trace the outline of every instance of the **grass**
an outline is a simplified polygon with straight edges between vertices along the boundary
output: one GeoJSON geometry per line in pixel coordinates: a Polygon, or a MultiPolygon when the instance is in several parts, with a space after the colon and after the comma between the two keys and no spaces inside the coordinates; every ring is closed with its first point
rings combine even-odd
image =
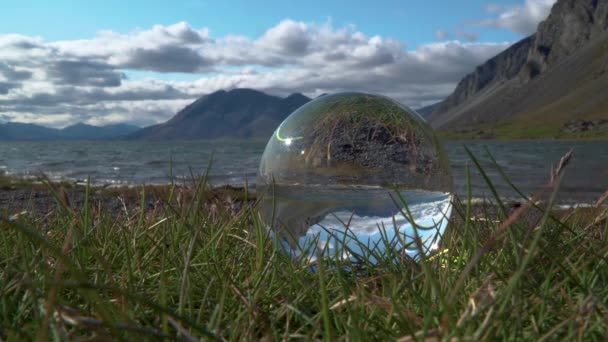
{"type": "MultiPolygon", "coordinates": [[[[515,117],[493,123],[475,124],[465,127],[440,130],[441,137],[445,139],[494,139],[507,140],[532,139],[590,140],[608,140],[608,129],[590,129],[586,131],[580,131],[572,132],[564,129],[563,125],[573,119],[596,120],[607,118],[605,109],[608,103],[605,99],[594,107],[581,112],[582,103],[577,100],[567,101],[563,99],[557,104],[552,104],[546,108],[542,108],[535,111],[519,114],[515,117]],[[568,101],[568,105],[561,103],[568,101]]],[[[586,97],[581,95],[581,99],[586,97]]]]}
{"type": "MultiPolygon", "coordinates": [[[[151,340],[314,340],[393,340],[408,341],[431,340],[607,340],[608,319],[608,209],[603,206],[559,212],[550,210],[551,202],[543,206],[528,201],[512,213],[499,211],[475,215],[470,197],[455,201],[455,213],[439,252],[417,263],[407,260],[399,263],[385,262],[366,269],[333,260],[319,260],[313,273],[308,265],[293,261],[273,244],[258,217],[254,200],[235,212],[223,205],[216,205],[203,177],[191,186],[188,200],[175,201],[181,189],[169,186],[162,194],[169,204],[162,210],[146,210],[147,187],[136,189],[143,205],[116,217],[89,205],[72,209],[58,188],[47,184],[56,195],[57,210],[49,216],[22,215],[18,218],[3,216],[0,222],[0,340],[70,340],[74,339],[151,340]],[[540,219],[532,223],[521,219],[529,210],[541,212],[540,219]]],[[[559,171],[542,191],[552,195],[559,187],[559,171]]]]}
{"type": "Polygon", "coordinates": [[[471,139],[486,139],[509,140],[532,139],[549,139],[572,140],[608,140],[608,130],[592,130],[577,132],[568,132],[563,129],[560,124],[543,122],[544,121],[534,122],[527,120],[514,119],[492,125],[486,124],[481,124],[470,126],[466,128],[459,128],[439,131],[441,138],[448,140],[471,139]]]}
{"type": "Polygon", "coordinates": [[[418,119],[412,115],[404,115],[407,109],[387,98],[375,95],[351,93],[328,95],[303,107],[290,120],[284,129],[294,136],[330,138],[338,123],[351,126],[356,133],[358,128],[380,126],[386,127],[393,135],[404,135],[411,134],[411,129],[422,129],[426,122],[418,119]],[[328,111],[332,115],[327,115],[328,111]]]}

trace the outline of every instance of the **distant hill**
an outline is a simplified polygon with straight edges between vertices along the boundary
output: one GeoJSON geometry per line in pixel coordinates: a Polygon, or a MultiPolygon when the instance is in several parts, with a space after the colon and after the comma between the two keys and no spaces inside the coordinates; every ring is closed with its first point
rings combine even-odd
{"type": "Polygon", "coordinates": [[[133,125],[123,124],[115,124],[103,126],[101,127],[89,125],[82,123],[77,123],[77,124],[69,126],[61,130],[61,135],[66,139],[82,139],[86,137],[93,140],[106,139],[114,139],[127,136],[141,129],[141,128],[133,125]]]}
{"type": "Polygon", "coordinates": [[[172,118],[164,123],[147,127],[130,135],[130,138],[139,139],[161,140],[166,139],[204,139],[233,138],[244,139],[269,137],[278,125],[292,112],[311,99],[301,94],[293,94],[285,98],[269,95],[262,92],[250,89],[234,89],[229,91],[222,90],[203,96],[181,110],[172,118]]]}
{"type": "Polygon", "coordinates": [[[17,141],[21,140],[28,141],[69,140],[88,140],[117,139],[124,138],[128,135],[140,129],[139,127],[133,125],[123,124],[116,124],[104,126],[94,126],[80,123],[61,129],[55,129],[33,124],[19,123],[10,122],[8,123],[0,124],[0,141],[17,141]]]}
{"type": "Polygon", "coordinates": [[[0,140],[6,141],[21,140],[51,140],[56,139],[60,136],[59,130],[33,124],[17,123],[7,122],[9,123],[0,124],[0,140]]]}
{"type": "Polygon", "coordinates": [[[438,105],[427,118],[433,126],[457,136],[472,137],[510,137],[515,138],[593,136],[600,135],[608,136],[608,0],[557,0],[548,18],[539,25],[536,33],[522,40],[483,64],[460,81],[453,93],[438,105]]]}
{"type": "Polygon", "coordinates": [[[416,109],[414,110],[423,117],[428,117],[432,112],[436,110],[439,105],[441,105],[441,102],[438,102],[427,106],[416,109]]]}

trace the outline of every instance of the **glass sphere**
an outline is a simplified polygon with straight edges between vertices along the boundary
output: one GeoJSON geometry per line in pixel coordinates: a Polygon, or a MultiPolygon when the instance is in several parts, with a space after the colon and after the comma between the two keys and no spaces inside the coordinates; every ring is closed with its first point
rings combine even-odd
{"type": "Polygon", "coordinates": [[[437,248],[451,215],[452,178],[449,160],[430,126],[414,111],[387,97],[361,93],[340,93],[320,97],[300,107],[283,121],[268,141],[259,166],[257,181],[261,217],[273,234],[292,256],[310,261],[320,256],[332,256],[356,261],[377,262],[379,257],[406,255],[415,259],[437,248]]]}

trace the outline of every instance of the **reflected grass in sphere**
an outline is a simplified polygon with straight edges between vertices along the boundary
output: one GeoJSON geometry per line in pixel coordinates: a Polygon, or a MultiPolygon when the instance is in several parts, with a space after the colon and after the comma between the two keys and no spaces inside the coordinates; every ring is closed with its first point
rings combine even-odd
{"type": "Polygon", "coordinates": [[[258,171],[257,190],[261,197],[260,209],[262,218],[278,240],[295,257],[306,256],[309,261],[325,254],[353,260],[361,256],[373,262],[377,256],[389,251],[407,255],[415,259],[422,253],[428,253],[436,248],[445,230],[451,212],[452,178],[449,160],[430,126],[414,111],[387,97],[361,93],[342,93],[319,97],[299,108],[284,120],[267,143],[258,171]]]}

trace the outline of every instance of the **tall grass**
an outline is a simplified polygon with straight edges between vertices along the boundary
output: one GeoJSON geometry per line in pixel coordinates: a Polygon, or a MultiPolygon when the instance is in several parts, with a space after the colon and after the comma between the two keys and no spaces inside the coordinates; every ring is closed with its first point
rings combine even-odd
{"type": "MultiPolygon", "coordinates": [[[[544,206],[530,200],[513,211],[501,204],[485,211],[474,208],[470,197],[455,201],[455,212],[439,252],[418,262],[382,262],[362,268],[335,267],[335,260],[316,260],[316,273],[306,264],[294,261],[271,241],[257,213],[254,201],[246,201],[242,209],[230,210],[231,201],[210,191],[203,177],[187,189],[173,185],[166,191],[163,208],[148,209],[146,187],[138,188],[141,205],[115,216],[89,200],[83,208],[74,208],[61,189],[48,184],[57,201],[57,210],[48,216],[3,214],[0,225],[0,340],[142,339],[157,340],[258,340],[316,339],[389,340],[463,339],[606,340],[608,324],[608,211],[599,200],[595,208],[552,212],[550,199],[544,206]]],[[[561,167],[543,190],[552,195],[558,190],[561,167]]],[[[486,179],[496,202],[502,203],[490,180],[486,179]]],[[[482,169],[471,154],[473,164],[482,169]]]]}

